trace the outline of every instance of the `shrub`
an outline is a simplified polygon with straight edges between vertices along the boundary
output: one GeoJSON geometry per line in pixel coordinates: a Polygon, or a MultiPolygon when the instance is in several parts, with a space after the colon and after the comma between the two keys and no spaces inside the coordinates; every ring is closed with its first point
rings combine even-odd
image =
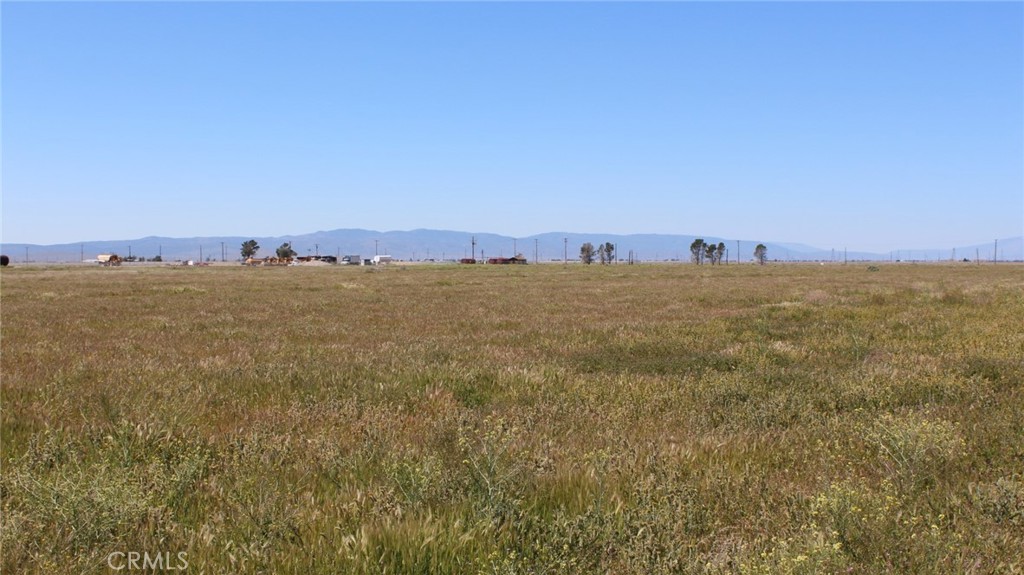
{"type": "Polygon", "coordinates": [[[1004,523],[1024,528],[1024,482],[1014,478],[1002,477],[993,483],[973,484],[969,487],[970,499],[974,506],[989,518],[998,523],[1004,523]]]}
{"type": "Polygon", "coordinates": [[[932,419],[912,414],[899,415],[885,414],[876,421],[866,434],[867,441],[877,447],[880,465],[896,485],[908,490],[934,483],[943,467],[963,454],[966,446],[956,427],[950,422],[940,419],[932,419]]]}

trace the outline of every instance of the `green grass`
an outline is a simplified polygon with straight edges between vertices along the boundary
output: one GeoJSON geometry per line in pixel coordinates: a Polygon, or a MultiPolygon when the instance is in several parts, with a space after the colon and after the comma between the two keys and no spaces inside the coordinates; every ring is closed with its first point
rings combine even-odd
{"type": "Polygon", "coordinates": [[[1018,265],[851,265],[841,266],[396,266],[388,268],[7,268],[0,277],[2,571],[7,573],[106,572],[110,552],[187,553],[190,573],[1011,573],[1024,571],[1024,271],[1018,265]]]}

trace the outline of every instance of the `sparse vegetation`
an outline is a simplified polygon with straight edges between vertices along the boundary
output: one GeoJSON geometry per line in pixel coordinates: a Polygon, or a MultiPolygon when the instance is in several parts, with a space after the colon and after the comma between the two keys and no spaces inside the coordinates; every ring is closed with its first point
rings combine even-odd
{"type": "Polygon", "coordinates": [[[5,268],[2,276],[0,541],[4,573],[107,573],[106,556],[113,551],[186,552],[190,573],[702,573],[1015,573],[1024,569],[1024,346],[1024,287],[1019,266],[881,265],[881,274],[856,266],[406,266],[387,269],[234,267],[5,268]]]}

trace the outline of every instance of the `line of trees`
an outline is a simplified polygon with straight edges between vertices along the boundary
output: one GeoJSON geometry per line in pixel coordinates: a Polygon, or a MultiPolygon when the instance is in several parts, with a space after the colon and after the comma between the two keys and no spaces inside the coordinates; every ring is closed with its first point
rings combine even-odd
{"type": "MultiPolygon", "coordinates": [[[[696,238],[690,247],[692,263],[699,265],[708,262],[713,265],[721,263],[726,251],[726,247],[724,242],[720,242],[716,245],[706,242],[701,238],[696,238]]],[[[754,260],[760,265],[764,265],[767,259],[767,247],[763,244],[759,243],[755,248],[754,253],[754,260]]]]}
{"type": "MultiPolygon", "coordinates": [[[[261,248],[256,240],[252,239],[242,243],[240,253],[243,260],[254,257],[261,248]]],[[[285,258],[294,257],[298,254],[292,247],[291,242],[285,242],[275,250],[277,258],[285,258]]]]}
{"type": "MultiPolygon", "coordinates": [[[[723,241],[716,244],[707,242],[702,238],[696,238],[690,246],[691,262],[698,265],[708,263],[712,265],[721,264],[726,253],[726,246],[723,241]]],[[[615,245],[609,242],[600,245],[596,248],[591,242],[585,242],[580,249],[580,261],[585,264],[590,264],[597,260],[602,264],[609,264],[615,261],[615,245]]],[[[767,260],[767,246],[759,243],[755,248],[753,255],[756,262],[763,266],[767,260]]]]}
{"type": "Polygon", "coordinates": [[[726,247],[723,241],[716,245],[712,243],[705,242],[703,238],[696,238],[690,247],[691,257],[691,262],[699,265],[708,262],[713,265],[721,263],[726,251],[726,247]]]}
{"type": "MultiPolygon", "coordinates": [[[[716,244],[706,242],[701,238],[696,238],[690,246],[691,262],[699,265],[707,262],[713,265],[721,264],[726,251],[724,241],[716,244]]],[[[580,261],[588,265],[598,261],[603,265],[612,264],[616,258],[616,246],[610,242],[606,242],[595,247],[591,242],[585,242],[580,249],[580,261]]],[[[254,257],[260,249],[258,242],[252,239],[242,243],[240,253],[243,260],[254,257]]],[[[281,258],[295,257],[297,255],[290,242],[286,242],[276,249],[276,257],[281,258]]],[[[754,251],[754,260],[763,266],[767,259],[767,247],[763,244],[758,244],[754,251]]]]}
{"type": "Polygon", "coordinates": [[[596,248],[590,242],[586,242],[581,246],[580,253],[580,258],[581,262],[588,265],[593,263],[596,259],[603,265],[610,264],[614,262],[616,256],[615,251],[615,245],[609,242],[600,245],[596,248]]]}

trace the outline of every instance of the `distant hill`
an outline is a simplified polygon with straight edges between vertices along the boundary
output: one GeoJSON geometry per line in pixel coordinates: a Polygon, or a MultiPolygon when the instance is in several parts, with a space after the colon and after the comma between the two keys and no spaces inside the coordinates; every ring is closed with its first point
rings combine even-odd
{"type": "MultiPolygon", "coordinates": [[[[387,254],[398,260],[453,260],[474,255],[478,258],[509,257],[520,253],[530,261],[561,261],[566,257],[571,261],[576,259],[582,244],[611,242],[617,246],[618,257],[625,261],[631,254],[638,261],[689,261],[689,245],[699,236],[666,234],[547,233],[518,238],[493,234],[442,230],[378,231],[359,229],[337,229],[306,234],[270,237],[246,237],[242,236],[175,238],[153,236],[126,240],[92,241],[56,245],[4,244],[0,248],[14,263],[29,262],[74,262],[96,258],[97,254],[113,253],[150,259],[158,255],[165,261],[190,260],[238,261],[241,243],[254,238],[261,247],[258,255],[271,255],[283,242],[291,242],[293,249],[300,254],[359,255],[365,258],[387,254]]],[[[921,261],[950,260],[955,256],[951,248],[887,253],[845,252],[799,244],[747,239],[740,240],[703,235],[706,242],[725,243],[730,261],[736,261],[737,248],[741,261],[750,261],[756,243],[765,243],[769,259],[787,261],[828,261],[859,260],[888,261],[892,259],[921,261]]],[[[1024,237],[998,239],[998,259],[1004,261],[1024,260],[1024,237]]],[[[993,243],[956,247],[955,258],[993,260],[993,243]]]]}

